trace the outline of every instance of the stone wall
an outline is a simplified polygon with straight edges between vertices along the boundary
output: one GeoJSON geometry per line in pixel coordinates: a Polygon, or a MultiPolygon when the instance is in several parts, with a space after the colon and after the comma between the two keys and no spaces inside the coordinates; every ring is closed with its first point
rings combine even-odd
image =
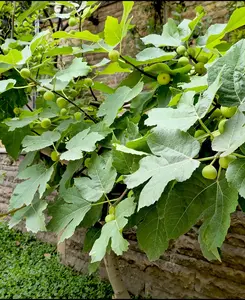
{"type": "MultiPolygon", "coordinates": [[[[139,248],[134,233],[126,233],[126,236],[130,243],[129,249],[119,260],[120,270],[124,280],[130,292],[134,294],[143,296],[150,295],[154,298],[182,299],[189,298],[195,299],[199,298],[204,299],[212,298],[223,299],[245,299],[245,214],[240,211],[236,211],[232,216],[231,226],[221,250],[222,262],[209,262],[202,255],[197,239],[198,226],[194,226],[187,234],[182,236],[176,241],[171,244],[169,248],[159,260],[153,262],[149,262],[146,256],[139,248]]],[[[70,239],[66,241],[66,253],[65,264],[66,264],[81,272],[87,272],[88,260],[88,255],[81,251],[85,234],[85,230],[79,229],[70,239]]],[[[11,160],[3,150],[0,154],[0,170],[4,170],[7,175],[5,181],[0,186],[0,211],[3,212],[7,210],[8,202],[14,187],[17,183],[16,176],[18,163],[11,160]]],[[[38,238],[44,241],[56,244],[56,236],[52,233],[41,232],[37,234],[38,238]]],[[[103,262],[100,269],[100,274],[102,278],[107,278],[103,262]]],[[[19,228],[25,231],[23,223],[19,228]]]]}

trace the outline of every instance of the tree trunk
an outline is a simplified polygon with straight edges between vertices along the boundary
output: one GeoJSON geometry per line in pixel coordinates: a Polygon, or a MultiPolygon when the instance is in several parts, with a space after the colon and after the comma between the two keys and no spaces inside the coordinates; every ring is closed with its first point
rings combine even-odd
{"type": "Polygon", "coordinates": [[[58,242],[62,233],[62,231],[59,235],[58,233],[57,240],[57,252],[59,253],[61,261],[61,263],[64,263],[65,262],[66,254],[66,241],[64,241],[58,244],[58,242]]]}
{"type": "Polygon", "coordinates": [[[104,261],[107,273],[114,292],[114,299],[130,299],[130,296],[122,280],[121,275],[119,269],[117,258],[116,254],[111,250],[111,252],[104,257],[104,261]]]}

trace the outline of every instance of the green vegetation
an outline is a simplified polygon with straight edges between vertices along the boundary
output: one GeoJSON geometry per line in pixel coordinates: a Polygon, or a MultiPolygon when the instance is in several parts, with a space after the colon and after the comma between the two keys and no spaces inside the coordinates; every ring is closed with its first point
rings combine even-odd
{"type": "Polygon", "coordinates": [[[59,263],[59,259],[54,246],[38,241],[34,237],[29,234],[23,234],[17,231],[8,229],[4,223],[0,223],[0,234],[1,238],[0,251],[1,262],[0,267],[1,276],[0,283],[0,298],[3,299],[96,299],[101,298],[106,299],[110,299],[112,295],[112,290],[108,283],[102,282],[95,276],[84,276],[59,263]]]}

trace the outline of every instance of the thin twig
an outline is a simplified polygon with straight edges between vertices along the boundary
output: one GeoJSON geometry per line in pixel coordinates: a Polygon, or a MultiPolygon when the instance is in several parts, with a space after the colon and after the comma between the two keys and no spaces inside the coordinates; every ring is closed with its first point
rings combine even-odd
{"type": "Polygon", "coordinates": [[[52,21],[49,17],[49,15],[46,9],[43,9],[44,15],[45,13],[46,18],[48,18],[48,20],[52,29],[53,33],[55,33],[55,31],[54,26],[52,21]]]}
{"type": "Polygon", "coordinates": [[[64,99],[77,108],[86,115],[89,119],[95,123],[96,123],[96,120],[88,114],[75,103],[71,100],[58,92],[54,90],[52,90],[52,89],[45,86],[42,86],[39,82],[32,78],[29,79],[38,85],[46,89],[47,90],[52,91],[52,92],[60,97],[64,98],[64,99]]]}
{"type": "Polygon", "coordinates": [[[96,102],[97,101],[98,103],[98,100],[91,87],[89,87],[89,89],[92,95],[96,102]]]}
{"type": "Polygon", "coordinates": [[[28,102],[26,105],[28,109],[32,112],[33,112],[33,110],[28,104],[28,102]]]}
{"type": "MultiPolygon", "coordinates": [[[[62,21],[62,20],[60,17],[58,23],[57,27],[57,31],[59,31],[62,21]]],[[[64,5],[62,5],[61,8],[60,13],[62,14],[64,9],[64,5]]]]}
{"type": "Polygon", "coordinates": [[[16,2],[17,1],[13,1],[13,7],[14,5],[12,17],[12,22],[11,27],[12,25],[11,30],[11,39],[13,39],[14,35],[14,28],[15,16],[16,2]]]}
{"type": "Polygon", "coordinates": [[[6,213],[4,213],[0,214],[0,218],[3,217],[14,214],[15,212],[20,210],[25,207],[27,206],[25,205],[24,205],[19,208],[14,209],[6,213]]]}
{"type": "Polygon", "coordinates": [[[127,187],[124,191],[116,201],[113,205],[114,206],[115,206],[121,201],[128,191],[127,187]]]}
{"type": "Polygon", "coordinates": [[[142,70],[130,62],[121,55],[120,54],[120,58],[124,60],[125,62],[133,67],[140,72],[146,76],[155,80],[157,79],[156,77],[150,74],[149,74],[146,72],[142,70]]]}

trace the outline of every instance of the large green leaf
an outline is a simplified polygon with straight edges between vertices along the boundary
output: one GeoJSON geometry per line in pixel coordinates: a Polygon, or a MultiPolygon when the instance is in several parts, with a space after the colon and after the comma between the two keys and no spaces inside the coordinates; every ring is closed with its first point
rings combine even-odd
{"type": "Polygon", "coordinates": [[[28,16],[35,12],[39,12],[38,11],[45,8],[49,3],[49,1],[33,1],[31,7],[27,10],[20,14],[18,18],[18,22],[21,24],[28,16]]]}
{"type": "Polygon", "coordinates": [[[22,59],[22,55],[21,52],[16,49],[10,49],[7,55],[0,55],[0,62],[3,63],[11,65],[15,65],[22,59]]]}
{"type": "Polygon", "coordinates": [[[74,49],[70,46],[61,46],[59,47],[53,48],[47,51],[46,54],[47,56],[51,56],[64,55],[72,54],[73,50],[74,49]]]}
{"type": "Polygon", "coordinates": [[[163,50],[158,48],[152,47],[150,47],[143,50],[136,55],[136,59],[139,61],[143,62],[146,64],[150,63],[161,62],[173,59],[177,54],[176,52],[166,52],[163,50]]]}
{"type": "Polygon", "coordinates": [[[154,130],[152,134],[147,139],[149,147],[154,155],[143,158],[140,162],[140,168],[134,173],[125,177],[125,182],[129,189],[133,188],[149,180],[145,185],[140,195],[138,207],[138,210],[145,206],[149,206],[159,199],[167,184],[172,180],[183,181],[187,180],[191,176],[193,172],[199,165],[199,161],[192,159],[199,152],[200,146],[199,142],[187,133],[182,132],[179,130],[170,130],[163,129],[159,130],[154,130]]]}
{"type": "Polygon", "coordinates": [[[86,214],[91,208],[91,204],[89,201],[85,200],[83,196],[76,187],[72,187],[63,192],[61,196],[65,201],[65,203],[58,202],[49,208],[49,213],[52,217],[52,218],[48,225],[48,229],[51,231],[62,233],[59,240],[59,243],[72,236],[76,228],[81,222],[84,218],[86,214]]]}
{"type": "Polygon", "coordinates": [[[10,89],[15,85],[16,81],[17,80],[11,79],[7,79],[9,80],[1,80],[0,83],[0,93],[2,93],[10,89]]]}
{"type": "Polygon", "coordinates": [[[163,194],[155,206],[152,206],[143,218],[142,222],[138,226],[137,235],[140,246],[146,253],[150,260],[158,259],[163,252],[167,249],[169,240],[175,239],[189,231],[198,220],[202,219],[203,223],[200,230],[200,234],[199,238],[204,256],[209,259],[220,258],[217,255],[217,250],[222,244],[230,224],[230,213],[234,211],[236,207],[238,198],[236,190],[228,185],[223,173],[221,174],[220,178],[215,181],[211,181],[203,178],[200,168],[192,174],[191,178],[182,183],[178,183],[169,187],[163,194]]]}
{"type": "Polygon", "coordinates": [[[37,194],[32,202],[29,206],[23,208],[15,213],[12,217],[9,222],[9,227],[11,228],[18,224],[18,223],[24,219],[26,220],[26,227],[27,231],[31,231],[35,233],[39,232],[40,231],[45,231],[46,229],[45,221],[45,217],[43,213],[47,206],[47,202],[39,199],[38,195],[37,194]]]}
{"type": "Polygon", "coordinates": [[[29,136],[29,135],[25,137],[22,143],[24,149],[22,149],[26,152],[34,151],[42,149],[51,145],[55,142],[59,140],[61,136],[59,132],[49,131],[45,132],[42,135],[38,136],[29,136]]]}
{"type": "Polygon", "coordinates": [[[214,181],[207,180],[203,178],[200,171],[198,170],[191,179],[183,183],[176,185],[171,194],[167,199],[166,203],[162,207],[162,216],[165,221],[165,228],[169,239],[174,239],[186,232],[196,223],[199,218],[203,218],[203,223],[200,234],[202,242],[209,250],[213,252],[217,251],[217,247],[221,246],[230,224],[230,213],[234,211],[236,207],[238,198],[236,190],[228,185],[227,181],[222,174],[218,180],[214,181]]]}
{"type": "Polygon", "coordinates": [[[120,23],[119,24],[118,19],[110,16],[107,16],[105,23],[104,33],[105,41],[108,45],[113,46],[115,46],[120,43],[125,36],[129,27],[129,24],[130,20],[127,21],[130,12],[131,12],[134,2],[132,1],[122,1],[124,10],[123,11],[123,15],[120,23]]]}
{"type": "Polygon", "coordinates": [[[13,131],[18,128],[22,128],[32,123],[33,121],[38,119],[38,115],[34,116],[19,118],[13,118],[4,122],[8,127],[9,125],[9,131],[13,131]]]}
{"type": "Polygon", "coordinates": [[[116,144],[112,151],[113,165],[116,169],[118,173],[123,174],[129,174],[133,173],[137,170],[139,166],[139,162],[141,158],[141,155],[147,155],[149,154],[143,152],[128,148],[122,145],[116,144]]]}
{"type": "Polygon", "coordinates": [[[167,108],[154,108],[148,112],[148,117],[144,123],[149,126],[156,125],[161,128],[176,129],[180,129],[186,131],[197,121],[198,117],[195,110],[193,103],[195,92],[190,91],[183,93],[177,109],[169,107],[167,108]],[[189,102],[187,104],[185,99],[189,102]]]}
{"type": "Polygon", "coordinates": [[[80,160],[72,161],[68,162],[65,172],[63,174],[59,184],[59,190],[61,193],[65,191],[68,187],[75,172],[79,170],[81,168],[82,164],[82,159],[80,160]]]}
{"type": "Polygon", "coordinates": [[[219,72],[224,67],[222,78],[223,83],[218,92],[219,98],[219,104],[226,106],[232,106],[239,105],[245,102],[245,81],[244,77],[245,61],[245,39],[238,42],[229,49],[224,56],[216,60],[208,70],[208,84],[212,83],[219,72]]]}
{"type": "Polygon", "coordinates": [[[66,144],[66,148],[69,150],[61,154],[61,159],[70,160],[74,160],[81,159],[83,156],[83,151],[88,152],[92,152],[96,147],[96,142],[100,141],[100,140],[104,139],[105,136],[96,132],[90,132],[89,128],[80,132],[71,139],[66,144]]]}
{"type": "Polygon", "coordinates": [[[90,200],[88,201],[94,202],[98,201],[103,195],[109,193],[112,189],[114,185],[117,173],[115,169],[112,165],[112,157],[107,155],[103,156],[94,154],[91,159],[90,164],[88,170],[88,177],[75,178],[74,182],[76,187],[81,191],[85,199],[90,200]]]}
{"type": "Polygon", "coordinates": [[[118,62],[112,62],[106,66],[106,68],[102,69],[104,70],[98,72],[98,74],[102,75],[106,75],[118,73],[127,73],[131,72],[131,70],[127,68],[122,68],[118,62]]]}
{"type": "Polygon", "coordinates": [[[148,118],[145,122],[146,125],[157,125],[160,127],[172,129],[180,129],[184,131],[188,130],[198,119],[202,119],[208,111],[217,92],[221,85],[222,74],[224,67],[219,72],[216,78],[213,83],[209,86],[207,90],[203,92],[199,98],[197,103],[194,105],[193,101],[194,99],[195,91],[188,91],[183,94],[180,99],[177,109],[171,108],[172,107],[164,108],[155,108],[150,111],[148,115],[148,118]]]}
{"type": "Polygon", "coordinates": [[[220,33],[212,35],[209,36],[206,43],[206,47],[211,49],[220,43],[220,40],[228,33],[236,29],[245,25],[245,8],[243,7],[236,9],[232,14],[226,26],[220,33]]]}
{"type": "Polygon", "coordinates": [[[109,126],[112,124],[118,113],[118,110],[122,107],[125,102],[129,102],[130,101],[138,95],[142,90],[144,85],[143,82],[139,82],[139,83],[132,88],[132,89],[128,87],[124,86],[125,87],[120,87],[116,90],[114,94],[111,94],[107,96],[105,100],[101,105],[99,108],[97,115],[99,117],[103,117],[104,115],[104,120],[107,125],[109,126]]]}
{"type": "Polygon", "coordinates": [[[207,30],[204,36],[199,36],[196,40],[198,46],[205,46],[209,37],[212,35],[220,34],[223,31],[227,24],[212,24],[207,30]]]}
{"type": "Polygon", "coordinates": [[[44,164],[40,164],[34,165],[27,168],[18,174],[17,178],[26,180],[16,185],[10,200],[10,209],[18,208],[25,204],[26,205],[30,205],[33,199],[36,192],[38,191],[41,199],[46,189],[46,184],[50,179],[53,173],[53,166],[48,169],[45,168],[44,164]]]}
{"type": "Polygon", "coordinates": [[[122,30],[121,26],[118,22],[118,19],[110,16],[107,16],[105,23],[104,34],[106,43],[111,46],[114,46],[121,42],[122,36],[122,30]]]}
{"type": "Polygon", "coordinates": [[[4,145],[8,153],[13,159],[17,160],[21,151],[21,144],[25,136],[31,133],[30,129],[29,127],[25,127],[20,129],[17,129],[13,131],[12,132],[8,131],[8,127],[2,123],[0,123],[0,139],[4,145]]]}
{"type": "Polygon", "coordinates": [[[91,70],[91,69],[87,64],[87,62],[83,62],[81,58],[74,58],[70,66],[67,68],[63,70],[61,70],[56,73],[54,78],[55,78],[61,81],[68,82],[75,78],[79,76],[86,76],[91,70]]]}
{"type": "Polygon", "coordinates": [[[168,247],[168,240],[164,224],[164,219],[160,218],[158,210],[156,207],[151,207],[146,214],[145,218],[143,220],[137,227],[137,238],[140,248],[145,251],[149,260],[152,261],[158,259],[164,252],[168,247]]]}
{"type": "Polygon", "coordinates": [[[225,123],[224,132],[219,136],[215,137],[212,143],[212,148],[214,151],[223,152],[220,156],[226,156],[232,153],[233,152],[240,146],[245,142],[245,126],[244,128],[245,121],[245,117],[243,113],[237,110],[236,114],[225,123]]]}
{"type": "Polygon", "coordinates": [[[223,175],[221,177],[215,186],[215,189],[212,197],[213,201],[212,205],[205,211],[203,215],[204,221],[200,229],[199,236],[199,241],[201,245],[205,249],[204,255],[209,259],[215,259],[212,256],[221,261],[220,256],[218,250],[222,245],[225,239],[225,237],[230,226],[230,214],[234,212],[238,204],[238,197],[237,190],[234,188],[229,186],[223,175]]]}
{"type": "Polygon", "coordinates": [[[245,159],[241,159],[239,158],[229,164],[226,174],[227,181],[233,186],[237,189],[240,195],[245,198],[245,159]]]}
{"type": "Polygon", "coordinates": [[[163,30],[162,35],[152,34],[149,35],[143,38],[141,38],[144,44],[152,44],[156,47],[167,46],[171,46],[178,47],[182,42],[182,38],[186,37],[186,33],[182,28],[178,28],[174,20],[170,18],[169,18],[167,23],[163,25],[163,30]]]}
{"type": "Polygon", "coordinates": [[[30,49],[33,54],[34,52],[38,46],[40,46],[44,44],[46,39],[50,32],[49,30],[44,30],[46,31],[42,31],[36,34],[34,38],[32,40],[30,44],[30,49]]]}
{"type": "Polygon", "coordinates": [[[109,243],[111,240],[111,249],[118,255],[122,255],[123,252],[127,250],[129,245],[128,241],[124,239],[121,232],[123,228],[124,228],[128,221],[127,217],[131,216],[134,212],[135,208],[134,198],[127,198],[118,205],[115,210],[115,220],[112,221],[105,224],[102,228],[100,236],[95,242],[90,252],[91,260],[92,263],[99,261],[101,261],[106,253],[106,250],[109,243]]]}
{"type": "Polygon", "coordinates": [[[79,39],[93,42],[97,42],[102,39],[97,34],[93,34],[89,31],[87,30],[83,30],[85,31],[77,32],[74,34],[69,33],[64,31],[58,31],[54,33],[53,33],[52,37],[55,38],[66,38],[79,39]]]}

